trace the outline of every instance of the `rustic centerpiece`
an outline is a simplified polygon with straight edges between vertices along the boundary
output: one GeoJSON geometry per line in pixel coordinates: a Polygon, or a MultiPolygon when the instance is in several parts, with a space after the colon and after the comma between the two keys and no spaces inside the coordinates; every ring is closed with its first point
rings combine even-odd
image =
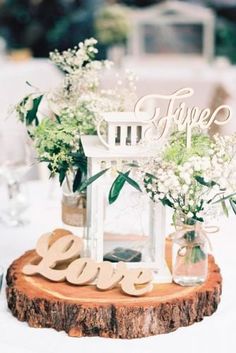
{"type": "MultiPolygon", "coordinates": [[[[215,262],[213,256],[209,257],[209,273],[207,281],[200,286],[188,288],[179,286],[173,283],[165,284],[154,284],[153,290],[145,295],[137,298],[122,293],[118,287],[105,291],[99,291],[92,285],[78,287],[65,282],[54,283],[39,275],[27,276],[22,273],[23,268],[30,263],[34,263],[38,256],[34,250],[30,250],[18,259],[9,267],[7,275],[7,298],[9,310],[21,321],[27,321],[30,326],[35,328],[50,327],[59,331],[64,330],[72,337],[91,336],[98,336],[116,338],[136,338],[171,332],[182,326],[187,326],[199,321],[215,312],[220,301],[222,280],[219,269],[215,262]]],[[[57,229],[54,233],[54,241],[65,235],[69,232],[57,229]]],[[[171,258],[171,244],[167,241],[167,261],[170,266],[171,258]]]]}
{"type": "MultiPolygon", "coordinates": [[[[64,230],[56,230],[41,236],[35,249],[27,252],[9,267],[7,275],[7,299],[9,308],[16,317],[34,327],[49,327],[65,331],[71,336],[98,336],[118,338],[135,338],[170,332],[180,327],[193,324],[214,313],[220,300],[222,278],[213,257],[207,253],[206,245],[210,246],[209,233],[217,230],[205,226],[204,222],[210,211],[219,204],[227,215],[229,205],[236,214],[236,187],[235,178],[236,164],[235,135],[224,137],[209,137],[206,132],[212,124],[223,125],[230,119],[231,113],[229,106],[223,105],[212,111],[208,108],[201,110],[197,107],[189,108],[184,100],[193,94],[193,89],[185,88],[168,95],[153,94],[139,99],[133,112],[101,114],[98,123],[98,136],[84,136],[76,140],[84,154],[73,155],[79,162],[71,190],[82,192],[88,188],[87,222],[88,230],[86,239],[82,239],[64,230]],[[129,245],[123,248],[116,245],[120,238],[109,234],[115,246],[112,251],[104,252],[104,241],[107,236],[104,225],[104,215],[107,202],[112,205],[125,189],[125,185],[130,186],[139,194],[143,192],[149,202],[145,208],[150,220],[147,236],[142,234],[141,240],[149,238],[140,251],[131,244],[136,235],[128,236],[129,245]],[[170,237],[177,249],[172,257],[172,242],[165,239],[165,215],[163,206],[171,207],[173,214],[173,224],[177,230],[170,237]],[[143,107],[151,97],[152,104],[160,99],[168,100],[167,112],[155,107],[153,116],[143,114],[143,107]],[[81,173],[86,165],[86,178],[81,173]],[[103,193],[107,184],[110,189],[103,193]],[[161,146],[156,143],[161,140],[161,146]]],[[[66,172],[59,170],[59,176],[66,182],[66,172]]],[[[74,126],[66,125],[74,131],[74,126]]],[[[26,119],[32,116],[27,113],[26,119]]]]}

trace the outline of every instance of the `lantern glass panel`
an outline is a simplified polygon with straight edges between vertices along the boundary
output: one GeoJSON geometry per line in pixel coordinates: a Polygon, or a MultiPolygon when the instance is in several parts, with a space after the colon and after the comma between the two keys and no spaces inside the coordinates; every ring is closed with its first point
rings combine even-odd
{"type": "MultiPolygon", "coordinates": [[[[126,182],[119,196],[113,204],[109,205],[105,200],[104,216],[103,256],[104,260],[115,262],[121,261],[130,262],[154,262],[154,253],[149,229],[150,220],[149,218],[150,202],[145,194],[143,194],[136,190],[127,183],[126,182]]],[[[104,181],[104,196],[107,201],[109,197],[109,191],[112,184],[117,175],[116,175],[115,169],[121,170],[125,168],[121,165],[125,165],[127,161],[116,160],[118,161],[111,161],[112,168],[110,173],[107,174],[104,181]]],[[[135,177],[134,172],[130,176],[134,178],[135,177]]]]}

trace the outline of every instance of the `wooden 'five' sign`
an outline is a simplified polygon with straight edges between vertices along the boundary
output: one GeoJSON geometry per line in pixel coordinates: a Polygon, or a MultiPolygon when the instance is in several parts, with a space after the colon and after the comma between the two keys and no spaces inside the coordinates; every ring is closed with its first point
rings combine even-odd
{"type": "Polygon", "coordinates": [[[25,265],[22,271],[26,275],[34,275],[39,274],[48,279],[55,282],[67,281],[74,285],[82,285],[95,284],[98,289],[103,290],[109,290],[119,284],[124,293],[133,296],[141,296],[152,290],[152,282],[153,278],[152,271],[148,269],[135,268],[129,269],[124,262],[119,262],[115,269],[111,263],[107,261],[99,263],[90,258],[79,258],[83,248],[83,244],[82,240],[74,235],[69,233],[52,242],[52,233],[48,233],[41,236],[37,243],[36,251],[40,258],[38,262],[25,265]]]}
{"type": "Polygon", "coordinates": [[[221,125],[225,125],[230,119],[232,115],[230,107],[227,105],[220,105],[213,111],[208,108],[201,109],[197,106],[189,107],[182,100],[190,97],[194,94],[194,90],[191,88],[183,88],[169,95],[157,94],[152,94],[146,95],[139,99],[135,106],[135,113],[138,117],[140,112],[143,110],[145,103],[155,100],[167,101],[167,111],[162,112],[160,108],[156,106],[153,116],[149,119],[150,128],[155,128],[159,133],[159,138],[166,136],[169,131],[172,124],[177,126],[178,131],[186,131],[186,137],[187,139],[186,144],[187,148],[191,148],[191,141],[192,129],[197,127],[202,130],[208,130],[212,124],[221,125]],[[222,115],[224,116],[222,121],[222,115]]]}

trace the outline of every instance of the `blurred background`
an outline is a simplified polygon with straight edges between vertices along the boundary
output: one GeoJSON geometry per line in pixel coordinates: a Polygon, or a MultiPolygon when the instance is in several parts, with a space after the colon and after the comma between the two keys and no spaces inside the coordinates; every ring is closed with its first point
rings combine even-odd
{"type": "MultiPolygon", "coordinates": [[[[80,41],[91,36],[97,37],[96,22],[97,17],[101,15],[101,11],[104,6],[110,7],[110,15],[103,12],[103,16],[107,21],[107,31],[111,31],[110,38],[113,33],[113,40],[101,42],[100,55],[105,57],[109,46],[117,42],[118,38],[114,31],[115,23],[110,23],[110,29],[108,22],[113,12],[113,18],[117,17],[117,26],[119,26],[119,13],[118,9],[112,11],[112,5],[117,4],[127,6],[127,11],[144,13],[154,5],[160,5],[167,1],[149,0],[122,0],[124,1],[87,0],[0,0],[0,36],[6,40],[7,49],[12,53],[15,49],[28,49],[34,57],[47,57],[49,52],[57,47],[60,50],[74,46],[80,41]]],[[[232,63],[236,63],[236,54],[235,50],[236,40],[236,0],[190,0],[181,2],[189,4],[197,4],[211,9],[215,18],[214,40],[215,48],[214,55],[225,55],[232,63]]],[[[119,39],[126,41],[125,35],[119,39]]],[[[158,24],[158,18],[156,18],[156,24],[158,24]]],[[[195,45],[198,45],[196,37],[195,45]]],[[[192,14],[194,17],[194,9],[192,14]]],[[[184,10],[184,4],[182,6],[184,10]]]]}
{"type": "MultiPolygon", "coordinates": [[[[231,85],[230,78],[234,73],[234,66],[236,62],[236,0],[198,0],[176,1],[140,0],[125,0],[121,1],[107,0],[0,0],[0,75],[1,89],[0,100],[1,108],[0,117],[6,116],[8,104],[13,104],[27,92],[26,79],[39,88],[46,89],[58,83],[60,73],[50,66],[47,60],[49,52],[55,49],[62,50],[72,47],[86,38],[93,37],[99,40],[98,49],[98,59],[108,58],[114,61],[117,69],[122,72],[122,68],[131,67],[141,79],[138,87],[138,95],[154,92],[160,89],[165,91],[165,84],[169,92],[188,82],[187,77],[191,80],[195,78],[192,87],[198,90],[200,105],[213,104],[213,100],[224,101],[235,91],[231,85]],[[204,91],[198,85],[202,85],[202,78],[205,85],[204,91]]],[[[114,76],[112,72],[108,81],[114,76]]]]}
{"type": "MultiPolygon", "coordinates": [[[[130,68],[138,75],[137,88],[137,98],[149,93],[171,93],[183,87],[193,87],[196,93],[188,102],[203,108],[208,106],[212,109],[221,104],[229,104],[234,110],[236,102],[236,0],[199,0],[177,1],[137,0],[111,1],[101,0],[0,0],[0,131],[16,128],[17,123],[13,116],[9,117],[9,109],[31,90],[26,81],[43,91],[49,90],[60,83],[63,74],[48,59],[49,52],[55,49],[62,50],[75,46],[86,38],[95,37],[98,41],[98,59],[110,59],[115,62],[114,68],[102,76],[102,85],[107,88],[112,86],[118,76],[122,76],[130,68]]],[[[236,130],[235,115],[230,123],[220,128],[219,133],[228,133],[236,130]]],[[[4,159],[2,147],[0,149],[0,158],[4,159]]]]}

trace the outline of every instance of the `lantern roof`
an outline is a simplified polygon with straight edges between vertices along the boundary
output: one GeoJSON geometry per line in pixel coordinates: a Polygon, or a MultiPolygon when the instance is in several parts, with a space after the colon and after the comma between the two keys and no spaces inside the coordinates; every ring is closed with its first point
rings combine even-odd
{"type": "Polygon", "coordinates": [[[107,159],[112,158],[134,158],[132,159],[146,158],[150,157],[155,154],[154,151],[150,151],[150,149],[145,146],[141,144],[135,145],[128,148],[121,148],[107,149],[101,142],[97,136],[85,135],[81,137],[81,140],[86,157],[101,158],[107,159]]]}
{"type": "Polygon", "coordinates": [[[137,114],[134,112],[108,112],[102,114],[103,119],[108,123],[114,123],[118,124],[120,123],[124,123],[128,125],[129,123],[136,124],[147,124],[150,119],[150,115],[146,112],[138,112],[138,114],[137,114]]]}

